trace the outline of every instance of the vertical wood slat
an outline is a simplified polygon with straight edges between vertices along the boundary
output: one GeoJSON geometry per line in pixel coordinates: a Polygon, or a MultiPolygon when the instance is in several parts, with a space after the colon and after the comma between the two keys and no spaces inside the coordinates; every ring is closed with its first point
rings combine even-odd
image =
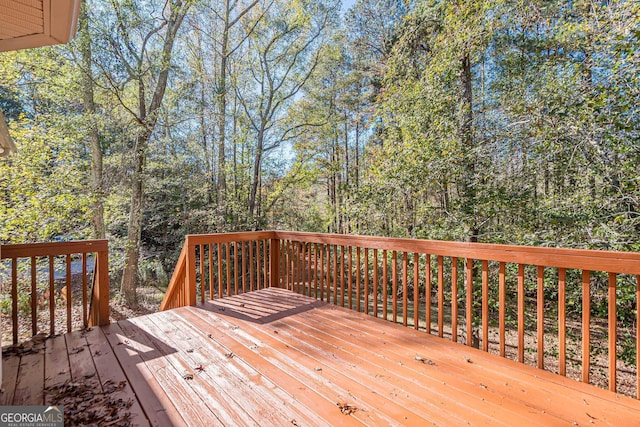
{"type": "MultiPolygon", "coordinates": [[[[48,269],[49,275],[49,305],[50,331],[50,335],[55,335],[55,302],[54,295],[55,297],[54,276],[54,257],[50,255],[48,259],[49,263],[48,269]]],[[[94,270],[94,275],[98,272],[94,270]]],[[[14,344],[16,343],[14,340],[14,344]]]]}
{"type": "Polygon", "coordinates": [[[262,246],[262,241],[257,240],[255,241],[256,249],[255,261],[256,267],[256,289],[258,290],[264,287],[262,276],[263,278],[262,271],[262,259],[264,254],[264,250],[262,246]]]}
{"type": "Polygon", "coordinates": [[[333,262],[334,266],[333,273],[334,280],[333,281],[333,304],[336,305],[338,304],[337,296],[338,282],[338,273],[339,269],[338,262],[338,245],[333,245],[333,262]]]}
{"type": "Polygon", "coordinates": [[[254,247],[254,241],[248,241],[248,248],[249,252],[248,256],[249,270],[249,290],[251,291],[255,290],[255,270],[254,247]]]}
{"type": "Polygon", "coordinates": [[[82,254],[82,326],[86,329],[89,325],[89,314],[87,311],[87,254],[86,252],[82,254]]]}
{"type": "Polygon", "coordinates": [[[617,332],[617,300],[616,293],[617,279],[615,273],[608,273],[608,342],[609,364],[609,376],[608,387],[611,392],[616,392],[617,388],[617,359],[616,354],[617,332]]]}
{"type": "Polygon", "coordinates": [[[307,276],[308,286],[307,284],[308,290],[308,296],[313,297],[315,292],[313,286],[314,268],[313,258],[312,257],[314,252],[313,243],[309,243],[307,253],[307,276]]]}
{"type": "Polygon", "coordinates": [[[488,279],[489,275],[488,262],[487,260],[482,260],[482,331],[483,329],[482,337],[483,345],[482,343],[483,351],[488,351],[489,337],[488,332],[489,310],[488,298],[489,296],[488,279]]]}
{"type": "Polygon", "coordinates": [[[640,275],[637,275],[636,278],[636,398],[640,400],[640,275]]]}
{"type": "Polygon", "coordinates": [[[365,247],[364,254],[364,310],[365,314],[369,314],[369,249],[365,247]]]}
{"type": "MultiPolygon", "coordinates": [[[[222,299],[224,295],[223,291],[224,289],[223,276],[222,253],[223,248],[223,244],[219,243],[217,246],[217,258],[216,256],[217,267],[218,297],[222,299]]],[[[210,283],[210,287],[214,285],[210,283]]]]}
{"type": "Polygon", "coordinates": [[[544,369],[544,266],[538,266],[537,271],[537,367],[540,369],[544,369]]]}
{"type": "MultiPolygon", "coordinates": [[[[17,277],[17,258],[11,258],[11,287],[12,309],[12,328],[13,344],[17,344],[18,340],[18,300],[17,277]]],[[[53,296],[53,289],[51,293],[53,296]]]]}
{"type": "MultiPolygon", "coordinates": [[[[351,273],[353,270],[353,246],[349,246],[349,272],[347,278],[347,290],[348,294],[347,303],[350,310],[353,308],[353,296],[351,291],[353,290],[353,278],[351,273]]],[[[356,295],[356,311],[360,312],[360,246],[356,250],[356,295]]]]}
{"type": "Polygon", "coordinates": [[[451,305],[451,315],[452,341],[457,343],[458,339],[458,257],[452,257],[451,260],[452,264],[451,281],[452,294],[451,305]]]}
{"type": "Polygon", "coordinates": [[[247,292],[247,275],[246,277],[247,266],[246,243],[247,242],[242,242],[240,243],[241,247],[241,273],[240,275],[242,279],[242,292],[245,293],[247,292]]]}
{"type": "MultiPolygon", "coordinates": [[[[378,318],[378,289],[379,285],[378,280],[379,280],[378,273],[378,249],[374,249],[373,256],[373,311],[374,317],[378,318]]],[[[640,353],[640,350],[637,352],[640,353]]],[[[639,281],[640,284],[640,278],[639,281]]],[[[640,385],[640,379],[639,382],[640,385]]]]}
{"type": "Polygon", "coordinates": [[[36,257],[31,257],[31,323],[32,335],[37,335],[37,302],[36,279],[36,257]]]}
{"type": "Polygon", "coordinates": [[[320,300],[324,302],[324,290],[325,276],[327,271],[327,267],[325,263],[325,258],[326,246],[322,244],[320,246],[320,265],[321,271],[319,272],[320,276],[319,285],[319,290],[320,300]]]}
{"type": "Polygon", "coordinates": [[[387,250],[383,250],[382,259],[382,272],[383,276],[382,281],[383,308],[383,318],[388,321],[388,273],[387,254],[387,250]]]}
{"type": "Polygon", "coordinates": [[[431,334],[431,326],[432,312],[431,308],[432,303],[431,296],[432,291],[431,286],[431,259],[430,254],[426,254],[425,263],[425,310],[426,332],[427,334],[431,334]]]}
{"type": "Polygon", "coordinates": [[[466,298],[465,302],[466,314],[466,342],[467,346],[473,346],[473,259],[467,257],[466,262],[466,298]]]}
{"type": "Polygon", "coordinates": [[[269,242],[269,251],[270,255],[269,270],[269,287],[280,287],[280,255],[281,251],[280,246],[280,241],[276,239],[271,239],[269,242]]]}
{"type": "Polygon", "coordinates": [[[640,275],[637,275],[636,278],[636,399],[640,399],[640,275]]]}
{"type": "Polygon", "coordinates": [[[442,338],[444,335],[444,257],[439,255],[437,259],[438,265],[438,336],[442,338]]]}
{"type": "Polygon", "coordinates": [[[345,255],[347,251],[345,245],[341,246],[340,259],[340,304],[343,308],[345,305],[344,293],[345,287],[345,255]]]}
{"type": "Polygon", "coordinates": [[[290,268],[289,261],[289,242],[290,241],[286,240],[282,242],[282,261],[281,259],[282,264],[283,286],[284,289],[289,289],[289,272],[290,268]]]}
{"type": "Polygon", "coordinates": [[[88,327],[87,296],[87,253],[83,253],[82,256],[82,311],[83,327],[86,328],[88,327]]]}
{"type": "Polygon", "coordinates": [[[66,320],[67,328],[67,332],[71,332],[72,328],[72,316],[71,312],[72,304],[72,292],[71,269],[71,255],[67,254],[65,259],[66,263],[66,314],[67,318],[66,320]]]}
{"type": "Polygon", "coordinates": [[[566,377],[566,269],[560,268],[558,271],[558,284],[559,288],[558,293],[558,328],[559,350],[559,374],[566,377]]]}
{"type": "Polygon", "coordinates": [[[269,261],[270,255],[269,240],[263,240],[263,287],[266,288],[270,287],[269,274],[269,261]]]}
{"type": "MultiPolygon", "coordinates": [[[[236,295],[238,295],[240,291],[239,290],[239,252],[238,248],[239,242],[234,242],[234,263],[233,267],[234,273],[234,290],[236,295]]],[[[273,257],[273,252],[272,255],[273,257]]]]}
{"type": "Polygon", "coordinates": [[[589,384],[590,370],[590,276],[591,272],[587,270],[583,270],[582,275],[582,340],[582,381],[589,384]]]}
{"type": "Polygon", "coordinates": [[[397,299],[398,283],[397,260],[397,251],[394,250],[392,253],[392,321],[396,324],[398,321],[397,299]]]}
{"type": "Polygon", "coordinates": [[[406,251],[404,251],[402,261],[402,270],[403,292],[403,326],[407,327],[408,323],[408,255],[406,251]]]}
{"type": "Polygon", "coordinates": [[[314,286],[314,295],[315,299],[318,299],[318,276],[320,272],[320,269],[318,264],[319,258],[318,253],[319,249],[319,245],[315,242],[314,249],[314,281],[313,279],[314,286]]]}
{"type": "Polygon", "coordinates": [[[228,296],[232,295],[231,282],[231,271],[230,258],[231,246],[231,242],[227,242],[225,245],[225,251],[226,259],[225,270],[226,282],[227,296],[228,296]]]}
{"type": "Polygon", "coordinates": [[[499,269],[499,345],[500,347],[499,352],[500,356],[505,357],[506,337],[505,338],[506,318],[505,314],[506,296],[506,289],[505,266],[505,262],[500,262],[499,269]]]}
{"type": "Polygon", "coordinates": [[[524,340],[525,318],[524,319],[525,311],[525,299],[524,274],[525,270],[523,264],[518,264],[518,286],[517,295],[518,301],[517,305],[518,315],[517,313],[518,323],[518,360],[520,363],[524,363],[524,340]]]}
{"type": "MultiPolygon", "coordinates": [[[[214,250],[214,244],[212,243],[208,245],[208,262],[209,284],[209,299],[214,300],[215,294],[214,285],[213,287],[214,279],[214,260],[213,256],[214,250]]],[[[204,298],[205,289],[204,284],[204,276],[201,276],[203,285],[202,284],[202,288],[203,300],[204,298]]],[[[202,249],[201,256],[204,249],[205,245],[202,245],[202,249]]]]}
{"type": "Polygon", "coordinates": [[[304,275],[305,269],[304,270],[305,247],[305,242],[298,242],[298,261],[296,265],[298,269],[298,293],[304,294],[304,283],[305,279],[304,275]]]}
{"type": "MultiPolygon", "coordinates": [[[[206,287],[205,272],[205,262],[204,264],[205,254],[204,255],[206,244],[201,244],[203,245],[198,245],[199,253],[199,261],[200,283],[200,289],[201,303],[205,302],[206,287]]],[[[211,281],[209,284],[210,290],[211,295],[211,290],[213,286],[211,281]]],[[[213,245],[209,245],[210,250],[213,245]]],[[[211,264],[209,264],[209,268],[211,268],[211,264]]]]}
{"type": "Polygon", "coordinates": [[[414,252],[414,257],[413,288],[413,300],[414,308],[413,312],[414,320],[414,329],[417,330],[419,329],[419,285],[420,281],[419,272],[419,254],[414,252]]]}

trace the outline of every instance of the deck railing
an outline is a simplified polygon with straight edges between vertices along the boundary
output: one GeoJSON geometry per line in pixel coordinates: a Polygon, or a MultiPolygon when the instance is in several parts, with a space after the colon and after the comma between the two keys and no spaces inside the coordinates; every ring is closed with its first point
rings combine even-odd
{"type": "Polygon", "coordinates": [[[601,350],[606,352],[607,388],[617,392],[618,353],[622,351],[636,378],[635,395],[640,395],[640,253],[532,247],[275,231],[270,232],[236,233],[187,237],[183,252],[161,309],[195,304],[198,291],[201,300],[218,298],[268,286],[281,287],[338,305],[418,329],[526,363],[534,362],[539,369],[549,369],[545,362],[553,358],[558,364],[552,369],[564,376],[578,369],[583,382],[590,383],[593,369],[592,359],[602,357],[601,350]],[[632,330],[625,330],[626,336],[619,336],[617,306],[624,303],[635,308],[632,330]],[[592,315],[592,300],[607,311],[603,319],[592,315]],[[605,349],[593,349],[592,333],[607,343],[605,349]],[[632,357],[622,346],[622,340],[631,349],[632,357]]]}
{"type": "Polygon", "coordinates": [[[221,298],[271,286],[270,269],[273,264],[269,261],[278,255],[270,253],[279,247],[272,244],[273,232],[245,232],[243,233],[228,233],[204,235],[188,235],[186,239],[168,287],[167,293],[160,307],[160,311],[187,305],[195,305],[198,299],[203,302],[207,299],[221,298]]]}
{"type": "Polygon", "coordinates": [[[66,330],[68,333],[75,327],[109,324],[109,285],[108,240],[79,241],[5,245],[0,246],[0,259],[5,260],[9,277],[3,280],[3,291],[10,294],[10,309],[13,343],[17,344],[19,336],[19,320],[23,317],[30,319],[32,336],[48,330],[49,336],[60,332],[60,326],[56,327],[56,312],[60,305],[64,307],[66,330]],[[74,307],[80,307],[75,315],[71,312],[74,307]],[[48,321],[48,327],[42,323],[48,321]]]}

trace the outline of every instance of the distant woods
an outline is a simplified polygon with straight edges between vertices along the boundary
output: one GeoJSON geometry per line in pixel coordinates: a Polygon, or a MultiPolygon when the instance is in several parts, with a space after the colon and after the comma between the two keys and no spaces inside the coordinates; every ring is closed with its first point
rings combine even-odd
{"type": "Polygon", "coordinates": [[[139,280],[164,282],[173,267],[185,234],[271,228],[523,244],[640,250],[640,5],[633,1],[444,1],[360,0],[346,13],[335,0],[100,1],[86,0],[76,39],[70,45],[0,55],[0,102],[20,153],[0,162],[0,240],[10,242],[105,236],[110,239],[114,278],[124,271],[123,293],[133,304],[139,280]]]}

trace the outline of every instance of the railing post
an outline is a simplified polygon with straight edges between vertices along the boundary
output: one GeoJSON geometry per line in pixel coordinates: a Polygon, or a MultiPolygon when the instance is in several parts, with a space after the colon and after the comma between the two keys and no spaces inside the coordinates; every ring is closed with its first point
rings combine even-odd
{"type": "MultiPolygon", "coordinates": [[[[187,250],[186,259],[187,263],[186,278],[186,284],[185,288],[186,292],[186,301],[188,305],[192,306],[196,306],[196,260],[195,245],[190,243],[188,235],[185,240],[185,245],[187,245],[187,250]]],[[[204,289],[201,290],[204,292],[204,289]]]]}
{"type": "Polygon", "coordinates": [[[110,324],[109,315],[109,303],[110,293],[108,254],[108,250],[96,252],[95,269],[95,281],[93,290],[92,307],[90,314],[90,326],[100,326],[110,324]]]}
{"type": "Polygon", "coordinates": [[[271,239],[270,242],[270,287],[280,287],[280,274],[279,270],[280,260],[280,239],[271,239]]]}

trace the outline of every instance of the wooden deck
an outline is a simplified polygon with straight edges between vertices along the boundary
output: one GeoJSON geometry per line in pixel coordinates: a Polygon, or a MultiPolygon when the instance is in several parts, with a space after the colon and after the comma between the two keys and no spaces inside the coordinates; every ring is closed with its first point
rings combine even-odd
{"type": "Polygon", "coordinates": [[[118,413],[129,412],[134,425],[177,425],[200,426],[227,425],[283,426],[340,425],[582,425],[631,426],[640,423],[640,401],[616,394],[365,315],[331,305],[281,289],[271,288],[206,303],[197,307],[185,307],[119,322],[84,332],[74,332],[45,341],[43,350],[22,355],[6,355],[0,405],[48,404],[57,385],[86,383],[97,392],[103,390],[112,402],[131,402],[131,407],[118,413]]]}

